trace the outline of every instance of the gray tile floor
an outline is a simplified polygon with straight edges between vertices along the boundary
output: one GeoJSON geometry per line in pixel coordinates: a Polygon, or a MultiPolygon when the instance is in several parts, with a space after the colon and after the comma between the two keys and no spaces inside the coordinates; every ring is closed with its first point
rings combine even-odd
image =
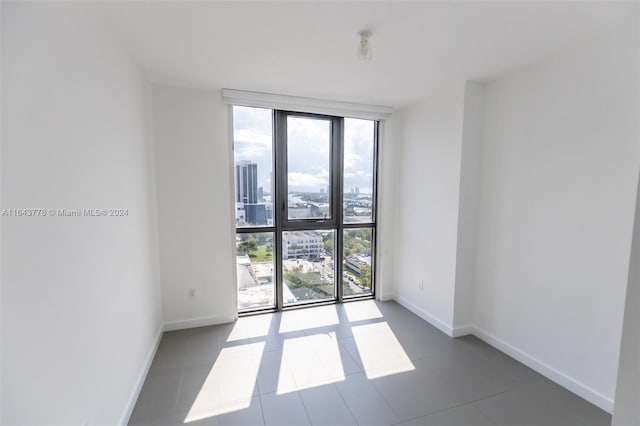
{"type": "Polygon", "coordinates": [[[130,425],[330,425],[427,425],[448,426],[487,425],[610,425],[609,415],[474,337],[451,339],[396,303],[365,301],[240,318],[236,323],[165,333],[131,418],[130,425]]]}

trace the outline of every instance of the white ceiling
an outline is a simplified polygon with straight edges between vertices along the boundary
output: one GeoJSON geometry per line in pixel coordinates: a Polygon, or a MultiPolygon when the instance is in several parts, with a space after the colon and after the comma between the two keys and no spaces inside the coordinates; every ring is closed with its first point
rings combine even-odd
{"type": "Polygon", "coordinates": [[[132,2],[101,4],[101,14],[107,22],[132,48],[141,65],[153,81],[198,87],[227,88],[387,105],[398,107],[408,104],[451,82],[467,79],[487,81],[499,74],[588,42],[592,39],[629,23],[637,10],[636,3],[584,2],[521,2],[499,3],[475,2],[334,2],[257,3],[237,2],[132,2]],[[358,30],[370,29],[373,58],[370,63],[362,63],[357,56],[358,30]]]}

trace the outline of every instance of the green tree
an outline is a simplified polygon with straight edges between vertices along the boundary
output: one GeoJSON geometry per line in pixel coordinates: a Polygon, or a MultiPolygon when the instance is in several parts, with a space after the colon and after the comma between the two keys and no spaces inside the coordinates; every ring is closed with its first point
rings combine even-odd
{"type": "Polygon", "coordinates": [[[355,254],[361,253],[363,252],[365,248],[364,245],[360,242],[355,242],[357,243],[353,244],[352,249],[353,253],[357,253],[355,254]]]}
{"type": "Polygon", "coordinates": [[[326,252],[332,253],[334,248],[334,243],[332,238],[328,238],[324,240],[324,248],[326,252]]]}
{"type": "Polygon", "coordinates": [[[358,279],[361,285],[366,287],[370,287],[371,285],[371,267],[368,265],[361,265],[359,268],[359,277],[358,279]]]}
{"type": "Polygon", "coordinates": [[[254,237],[249,237],[245,239],[239,244],[238,251],[242,254],[246,254],[256,250],[258,246],[258,240],[254,237]]]}

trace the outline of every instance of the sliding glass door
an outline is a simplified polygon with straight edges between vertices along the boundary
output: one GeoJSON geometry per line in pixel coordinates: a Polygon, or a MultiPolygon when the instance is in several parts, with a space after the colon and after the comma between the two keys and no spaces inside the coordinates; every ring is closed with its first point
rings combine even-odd
{"type": "Polygon", "coordinates": [[[348,298],[372,296],[374,291],[375,207],[375,176],[377,125],[376,121],[235,106],[233,110],[234,136],[238,311],[269,310],[320,302],[341,301],[348,298]]]}

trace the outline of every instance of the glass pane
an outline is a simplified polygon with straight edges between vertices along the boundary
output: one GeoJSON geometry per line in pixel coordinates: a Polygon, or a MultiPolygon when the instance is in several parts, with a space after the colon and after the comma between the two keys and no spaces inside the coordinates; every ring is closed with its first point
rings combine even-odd
{"type": "Polygon", "coordinates": [[[298,231],[282,232],[282,244],[284,281],[283,292],[285,305],[308,301],[313,301],[331,299],[335,298],[334,255],[335,231],[298,231]]]}
{"type": "Polygon", "coordinates": [[[272,167],[273,161],[272,110],[267,109],[233,106],[234,157],[235,163],[234,172],[236,212],[236,227],[261,226],[273,226],[273,178],[272,167]]]}
{"type": "Polygon", "coordinates": [[[236,234],[237,266],[238,310],[245,310],[263,308],[271,308],[275,306],[274,256],[274,233],[270,232],[257,233],[236,234]]]}
{"type": "Polygon", "coordinates": [[[344,230],[343,239],[343,296],[348,297],[348,296],[368,294],[372,293],[372,228],[359,228],[357,229],[348,229],[344,230]]]}
{"type": "Polygon", "coordinates": [[[370,223],[373,219],[372,215],[374,179],[374,137],[375,121],[345,118],[344,123],[344,180],[343,211],[344,223],[370,223]]]}
{"type": "Polygon", "coordinates": [[[304,219],[317,219],[330,218],[331,213],[330,204],[330,181],[329,176],[331,168],[330,154],[331,142],[331,121],[290,116],[287,119],[287,157],[288,213],[289,220],[304,219]]]}

